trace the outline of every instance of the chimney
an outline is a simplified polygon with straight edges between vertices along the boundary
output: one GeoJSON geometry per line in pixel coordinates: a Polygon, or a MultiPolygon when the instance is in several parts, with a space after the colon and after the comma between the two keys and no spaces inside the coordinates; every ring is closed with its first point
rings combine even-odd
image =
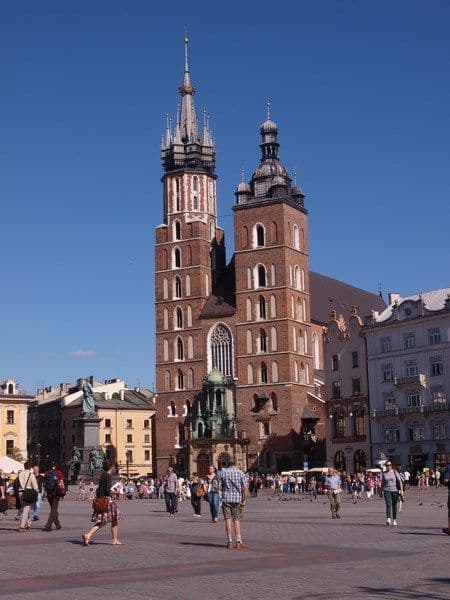
{"type": "Polygon", "coordinates": [[[124,389],[120,389],[119,392],[119,397],[122,402],[124,399],[124,391],[125,391],[124,389]]]}
{"type": "Polygon", "coordinates": [[[400,300],[400,295],[397,293],[388,292],[388,303],[391,304],[395,303],[395,302],[400,300]]]}

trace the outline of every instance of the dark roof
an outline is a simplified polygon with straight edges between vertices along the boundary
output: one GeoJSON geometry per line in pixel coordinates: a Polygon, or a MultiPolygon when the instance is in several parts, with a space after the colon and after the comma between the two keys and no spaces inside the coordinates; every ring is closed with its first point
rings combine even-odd
{"type": "Polygon", "coordinates": [[[235,266],[233,258],[217,281],[214,286],[213,292],[208,299],[203,308],[200,314],[200,318],[213,318],[231,316],[235,313],[235,266]]]}
{"type": "MultiPolygon", "coordinates": [[[[138,392],[133,390],[125,390],[124,399],[116,398],[105,399],[104,395],[101,393],[94,392],[95,406],[97,408],[110,409],[154,409],[154,403],[147,393],[144,394],[142,390],[138,392]]],[[[83,402],[83,397],[81,397],[67,405],[66,408],[81,406],[83,402]]]]}
{"type": "Polygon", "coordinates": [[[371,293],[359,288],[315,272],[310,271],[310,278],[311,308],[311,318],[312,322],[325,325],[329,323],[331,310],[335,310],[338,315],[342,313],[344,315],[350,313],[353,306],[357,306],[358,314],[362,317],[370,315],[372,310],[382,311],[386,306],[384,300],[377,294],[371,293]]]}
{"type": "Polygon", "coordinates": [[[318,414],[314,411],[307,405],[305,405],[302,411],[301,418],[301,420],[319,420],[319,418],[318,414]]]}

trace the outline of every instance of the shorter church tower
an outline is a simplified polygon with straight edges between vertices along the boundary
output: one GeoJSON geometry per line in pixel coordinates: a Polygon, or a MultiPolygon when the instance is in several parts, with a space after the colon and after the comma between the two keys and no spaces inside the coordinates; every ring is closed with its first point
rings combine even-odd
{"type": "Polygon", "coordinates": [[[304,195],[301,189],[293,184],[289,174],[279,159],[278,127],[269,117],[261,126],[261,160],[249,183],[240,183],[236,191],[236,203],[234,207],[235,264],[236,276],[236,335],[239,352],[236,358],[238,379],[237,390],[238,424],[250,442],[248,453],[248,467],[271,470],[303,467],[303,462],[309,460],[311,427],[310,419],[315,420],[316,406],[307,393],[313,391],[307,227],[307,212],[304,206],[304,195]],[[302,422],[308,417],[308,434],[302,422]]]}

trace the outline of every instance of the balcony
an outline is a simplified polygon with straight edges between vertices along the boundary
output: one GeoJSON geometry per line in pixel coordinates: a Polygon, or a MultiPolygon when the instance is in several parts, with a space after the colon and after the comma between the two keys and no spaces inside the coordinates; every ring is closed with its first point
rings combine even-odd
{"type": "Polygon", "coordinates": [[[426,378],[425,374],[418,374],[402,377],[394,377],[394,385],[397,387],[416,386],[420,386],[424,388],[426,387],[426,378]]]}
{"type": "Polygon", "coordinates": [[[449,404],[446,402],[433,403],[435,404],[410,407],[397,407],[381,410],[374,410],[373,413],[374,418],[398,416],[403,417],[416,414],[425,414],[423,415],[445,412],[449,411],[449,404]]]}

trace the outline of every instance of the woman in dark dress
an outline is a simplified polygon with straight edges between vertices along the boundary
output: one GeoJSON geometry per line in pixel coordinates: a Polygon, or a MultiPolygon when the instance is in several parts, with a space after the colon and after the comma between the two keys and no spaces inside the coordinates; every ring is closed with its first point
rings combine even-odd
{"type": "Polygon", "coordinates": [[[90,539],[107,523],[111,523],[112,545],[121,545],[122,543],[118,537],[118,522],[121,517],[120,512],[115,501],[111,498],[111,490],[112,484],[111,475],[113,467],[109,461],[104,461],[103,466],[103,471],[100,478],[96,496],[99,498],[108,498],[107,509],[99,513],[95,511],[92,517],[94,524],[88,533],[83,534],[83,545],[87,546],[91,545],[90,539]]]}

